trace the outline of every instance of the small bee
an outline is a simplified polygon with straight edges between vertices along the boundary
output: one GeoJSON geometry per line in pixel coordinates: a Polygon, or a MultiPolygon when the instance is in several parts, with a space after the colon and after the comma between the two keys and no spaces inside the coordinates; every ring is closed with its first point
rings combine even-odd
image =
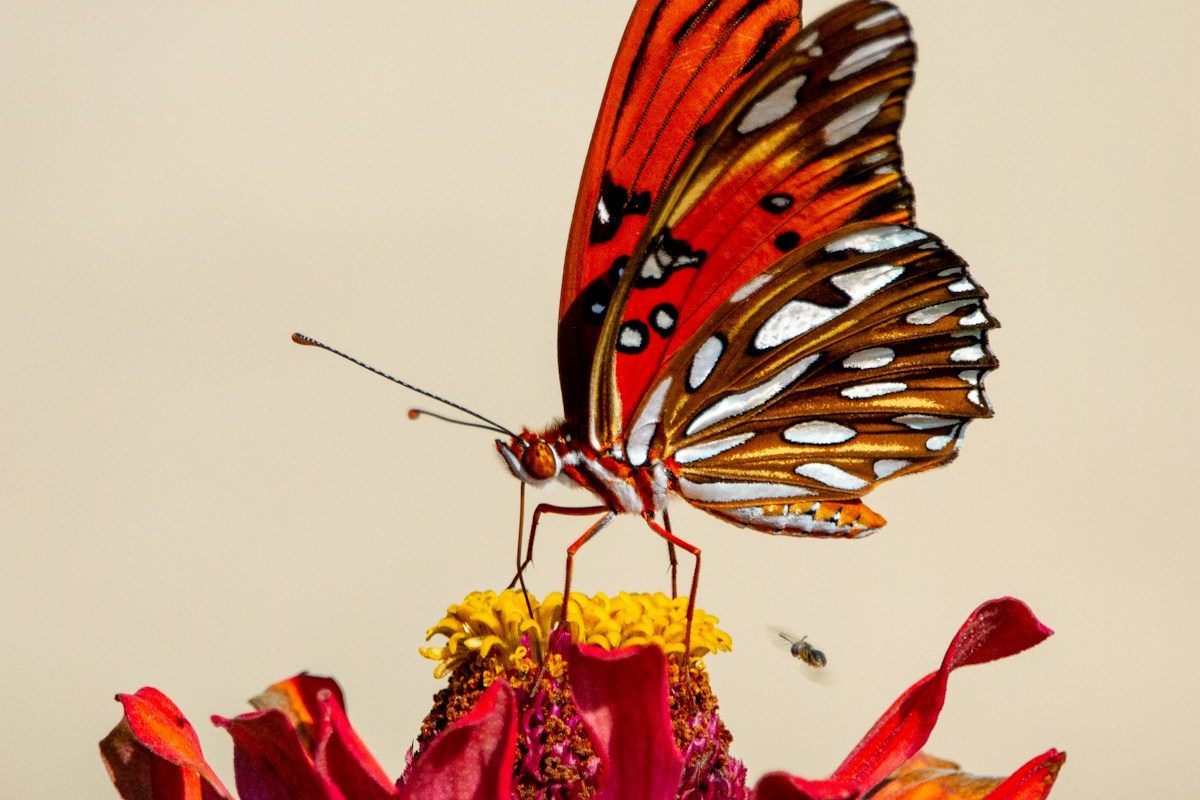
{"type": "Polygon", "coordinates": [[[775,632],[790,645],[790,652],[793,657],[816,669],[820,669],[826,666],[827,660],[825,654],[807,642],[807,636],[802,637],[798,640],[782,631],[775,632]]]}

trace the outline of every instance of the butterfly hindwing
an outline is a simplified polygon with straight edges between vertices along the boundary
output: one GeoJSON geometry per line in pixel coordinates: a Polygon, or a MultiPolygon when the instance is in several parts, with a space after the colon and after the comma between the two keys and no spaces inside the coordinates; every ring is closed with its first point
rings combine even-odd
{"type": "Polygon", "coordinates": [[[568,419],[583,423],[589,417],[592,364],[602,327],[624,264],[642,238],[651,211],[695,145],[697,131],[710,122],[742,84],[800,26],[797,0],[743,0],[737,3],[714,0],[639,0],[624,34],[604,96],[583,173],[568,243],[560,303],[559,366],[565,413],[568,419]]]}
{"type": "Polygon", "coordinates": [[[633,463],[654,456],[668,459],[680,481],[680,492],[694,504],[741,524],[781,532],[851,535],[883,524],[858,499],[881,480],[938,466],[953,459],[962,429],[970,419],[992,415],[981,385],[984,374],[998,363],[987,348],[986,331],[997,324],[984,307],[985,292],[971,279],[964,262],[932,235],[909,226],[864,223],[850,226],[798,249],[728,300],[675,356],[632,426],[627,455],[633,463]]]}
{"type": "Polygon", "coordinates": [[[639,406],[676,352],[685,347],[703,324],[731,296],[802,245],[858,220],[911,224],[912,191],[902,173],[897,135],[916,54],[905,18],[891,4],[862,0],[841,6],[796,34],[760,65],[709,126],[652,215],[650,225],[612,304],[621,314],[605,326],[613,345],[599,352],[592,383],[598,430],[613,435],[628,428],[639,406]]]}

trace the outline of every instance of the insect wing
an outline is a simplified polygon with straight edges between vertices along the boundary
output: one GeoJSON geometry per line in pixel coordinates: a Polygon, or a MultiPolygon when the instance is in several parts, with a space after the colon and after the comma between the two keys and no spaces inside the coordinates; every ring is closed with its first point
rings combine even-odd
{"type": "Polygon", "coordinates": [[[777,628],[771,629],[777,636],[776,643],[788,651],[789,655],[804,664],[803,672],[808,679],[816,683],[828,686],[834,683],[832,672],[826,665],[827,661],[822,651],[817,650],[805,641],[777,628]],[[798,648],[806,648],[805,652],[818,654],[821,660],[819,664],[815,664],[810,660],[811,656],[807,657],[797,654],[798,648]]]}
{"type": "Polygon", "coordinates": [[[606,343],[597,355],[593,385],[596,395],[595,412],[609,429],[626,431],[631,444],[631,459],[636,465],[643,454],[632,431],[640,414],[653,399],[652,389],[671,368],[672,357],[691,343],[708,318],[730,298],[748,290],[790,252],[845,225],[864,220],[903,224],[911,223],[912,192],[901,171],[897,135],[916,54],[905,18],[890,4],[864,1],[845,4],[801,31],[758,67],[709,128],[654,212],[647,235],[627,267],[605,322],[606,343]]]}
{"type": "Polygon", "coordinates": [[[987,331],[997,324],[984,307],[985,292],[969,275],[966,264],[934,236],[911,226],[865,224],[853,225],[792,253],[766,274],[754,290],[732,297],[677,356],[674,370],[660,383],[662,398],[652,444],[674,463],[683,496],[693,504],[738,524],[781,533],[847,536],[860,535],[884,523],[858,500],[879,482],[951,461],[967,421],[992,415],[983,387],[984,374],[998,363],[987,348],[987,331]]]}
{"type": "MultiPolygon", "coordinates": [[[[559,365],[565,412],[568,420],[583,421],[589,418],[593,358],[623,265],[644,235],[651,209],[695,145],[697,131],[710,122],[755,69],[800,26],[797,0],[756,0],[752,2],[719,2],[708,0],[638,0],[616,56],[586,160],[569,238],[560,302],[559,365]]],[[[613,433],[606,424],[593,427],[593,445],[599,448],[612,442],[613,433]]]]}

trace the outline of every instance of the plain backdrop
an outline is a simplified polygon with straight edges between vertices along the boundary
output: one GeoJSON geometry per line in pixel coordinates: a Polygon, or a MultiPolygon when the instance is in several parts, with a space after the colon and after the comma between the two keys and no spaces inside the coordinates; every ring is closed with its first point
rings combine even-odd
{"type": "MultiPolygon", "coordinates": [[[[561,258],[586,144],[630,1],[452,3],[0,3],[0,672],[4,684],[0,797],[113,798],[95,746],[120,717],[112,694],[151,684],[169,693],[196,724],[209,759],[232,785],[229,743],[207,715],[240,713],[249,695],[301,669],[337,676],[347,692],[351,720],[394,775],[439,684],[417,651],[427,627],[469,590],[502,586],[510,578],[517,489],[485,433],[405,418],[414,396],[330,356],[290,343],[298,328],[513,425],[543,426],[561,412],[554,355],[561,258]]],[[[891,483],[872,495],[889,528],[864,542],[783,540],[736,529],[676,502],[673,522],[706,553],[700,600],[735,638],[735,652],[707,660],[735,746],[754,776],[774,767],[825,776],[902,689],[937,665],[954,629],[981,600],[1008,593],[1025,599],[1058,635],[1018,658],[958,672],[929,750],[983,773],[1002,774],[1053,745],[1070,753],[1056,797],[1192,797],[1197,729],[1197,401],[1198,9],[1187,2],[907,1],[921,56],[903,139],[921,221],[970,261],[1004,327],[992,339],[1003,366],[988,382],[998,417],[972,426],[960,460],[948,469],[891,483]],[[829,656],[832,686],[816,686],[772,641],[768,625],[808,634],[829,656]]],[[[576,580],[583,591],[666,589],[664,547],[635,520],[623,519],[581,554],[576,580]]],[[[530,581],[539,594],[560,587],[563,550],[579,521],[549,521],[530,581]]]]}

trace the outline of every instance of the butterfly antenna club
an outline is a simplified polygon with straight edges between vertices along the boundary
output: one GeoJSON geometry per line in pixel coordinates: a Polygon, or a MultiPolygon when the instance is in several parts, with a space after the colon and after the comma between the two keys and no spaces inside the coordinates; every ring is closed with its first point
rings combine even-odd
{"type": "Polygon", "coordinates": [[[292,341],[300,345],[316,347],[332,353],[379,376],[464,413],[486,424],[456,420],[416,408],[409,411],[409,417],[414,420],[423,413],[442,419],[448,422],[486,429],[516,437],[517,434],[496,422],[459,404],[425,390],[374,367],[344,352],[296,331],[291,336],[292,341]]]}

